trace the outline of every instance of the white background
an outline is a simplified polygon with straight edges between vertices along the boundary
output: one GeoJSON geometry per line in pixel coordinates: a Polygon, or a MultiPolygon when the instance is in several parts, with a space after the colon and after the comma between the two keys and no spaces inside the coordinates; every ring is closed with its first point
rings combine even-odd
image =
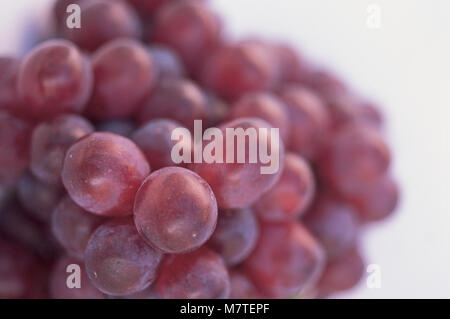
{"type": "MultiPolygon", "coordinates": [[[[393,149],[395,161],[393,169],[402,186],[402,201],[396,215],[387,221],[372,227],[363,234],[364,251],[368,262],[381,265],[382,287],[378,289],[368,289],[363,281],[358,288],[340,297],[379,298],[450,298],[450,108],[450,0],[376,0],[210,0],[225,18],[228,32],[237,36],[261,35],[269,38],[284,39],[295,45],[315,61],[328,66],[346,79],[356,90],[380,103],[383,107],[388,119],[387,135],[393,149]],[[381,10],[381,29],[371,29],[367,27],[367,6],[373,3],[378,4],[381,10]]],[[[47,4],[53,0],[16,0],[2,2],[0,9],[0,53],[20,52],[23,47],[23,33],[37,31],[28,24],[36,19],[48,24],[47,4]]]]}

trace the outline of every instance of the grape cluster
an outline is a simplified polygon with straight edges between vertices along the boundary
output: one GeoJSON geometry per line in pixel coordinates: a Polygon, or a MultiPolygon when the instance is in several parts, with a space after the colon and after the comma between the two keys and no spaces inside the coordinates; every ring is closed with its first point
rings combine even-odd
{"type": "Polygon", "coordinates": [[[287,45],[254,38],[235,42],[227,36],[221,20],[204,0],[58,0],[54,7],[55,39],[43,41],[23,57],[0,57],[0,298],[321,298],[354,287],[363,276],[365,267],[359,246],[363,226],[390,216],[398,203],[399,191],[390,171],[391,155],[382,133],[384,120],[377,106],[359,96],[331,72],[309,62],[287,45]],[[178,127],[192,132],[195,120],[202,120],[204,130],[213,127],[223,133],[229,128],[279,128],[279,141],[268,138],[268,148],[279,153],[280,168],[273,174],[261,174],[262,160],[235,162],[212,162],[174,163],[170,153],[176,144],[183,143],[187,152],[193,152],[191,140],[173,140],[172,132],[178,127]],[[81,7],[81,29],[68,29],[66,8],[73,2],[81,7]]]}

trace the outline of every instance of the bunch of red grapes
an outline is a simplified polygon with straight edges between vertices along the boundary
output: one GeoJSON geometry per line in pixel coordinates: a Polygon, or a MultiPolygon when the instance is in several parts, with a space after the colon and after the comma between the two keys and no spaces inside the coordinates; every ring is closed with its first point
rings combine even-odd
{"type": "Polygon", "coordinates": [[[365,266],[358,247],[360,232],[366,224],[386,218],[393,212],[398,200],[398,189],[389,172],[391,155],[382,135],[383,118],[376,106],[356,94],[334,75],[310,63],[286,45],[253,38],[238,42],[230,40],[223,30],[221,21],[204,0],[58,0],[54,8],[56,39],[42,41],[22,58],[0,56],[0,298],[297,298],[326,297],[355,286],[365,274],[365,266]],[[275,174],[260,174],[262,162],[173,164],[170,151],[177,142],[170,137],[175,128],[193,129],[194,120],[203,120],[203,128],[280,128],[280,169],[275,174]],[[81,7],[81,28],[68,29],[66,8],[73,2],[81,7]],[[71,265],[79,265],[81,288],[68,287],[71,265]]]}

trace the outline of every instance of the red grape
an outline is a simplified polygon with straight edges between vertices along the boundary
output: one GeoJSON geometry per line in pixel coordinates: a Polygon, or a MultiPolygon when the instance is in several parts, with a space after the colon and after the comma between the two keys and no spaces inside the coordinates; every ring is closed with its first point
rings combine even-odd
{"type": "Polygon", "coordinates": [[[29,162],[29,143],[31,132],[31,127],[25,122],[15,117],[4,111],[0,111],[0,179],[0,183],[4,185],[13,185],[18,179],[26,168],[29,162]]]}
{"type": "Polygon", "coordinates": [[[51,184],[61,184],[61,172],[66,151],[73,143],[82,137],[94,131],[94,127],[86,120],[82,117],[75,115],[61,115],[47,122],[42,123],[35,128],[32,135],[31,144],[31,161],[30,166],[32,173],[42,181],[51,184]]]}
{"type": "Polygon", "coordinates": [[[89,277],[94,285],[103,292],[110,295],[128,295],[145,289],[155,280],[157,269],[161,259],[162,255],[144,242],[138,233],[131,218],[124,218],[111,221],[98,227],[89,240],[84,255],[87,272],[89,277]]]}
{"type": "Polygon", "coordinates": [[[363,222],[377,221],[385,218],[392,214],[398,204],[399,198],[399,192],[397,184],[391,177],[386,175],[370,184],[355,191],[354,193],[347,195],[347,198],[352,205],[357,209],[357,214],[363,222]]]}
{"type": "Polygon", "coordinates": [[[49,285],[50,295],[53,299],[104,299],[105,297],[99,290],[92,285],[87,275],[83,262],[73,257],[67,256],[61,256],[54,265],[51,273],[49,285]],[[80,288],[74,287],[69,289],[68,283],[72,283],[71,277],[77,274],[70,266],[74,265],[80,268],[80,288]]]}
{"type": "Polygon", "coordinates": [[[334,137],[323,157],[321,164],[321,174],[332,183],[338,192],[344,195],[351,194],[361,188],[371,184],[375,180],[383,176],[389,167],[391,158],[390,152],[379,131],[369,126],[354,125],[350,125],[339,131],[334,137]]]}
{"type": "Polygon", "coordinates": [[[139,147],[143,152],[147,159],[152,169],[155,170],[169,166],[178,166],[179,164],[174,163],[171,156],[171,151],[174,146],[179,143],[183,143],[183,148],[186,152],[190,152],[192,140],[186,141],[185,140],[177,141],[171,139],[172,132],[174,129],[182,127],[182,124],[166,119],[157,119],[149,122],[136,131],[134,133],[131,138],[139,147]]]}
{"type": "Polygon", "coordinates": [[[377,128],[381,128],[384,124],[384,120],[383,115],[378,107],[374,104],[370,102],[365,102],[361,103],[357,111],[357,115],[358,119],[365,122],[365,123],[370,124],[377,128]]]}
{"type": "Polygon", "coordinates": [[[54,209],[51,221],[51,226],[53,234],[60,244],[65,249],[67,253],[75,257],[82,259],[89,239],[91,235],[95,230],[104,220],[104,219],[86,211],[74,203],[72,199],[69,196],[65,196],[54,209]]]}
{"type": "Polygon", "coordinates": [[[315,182],[313,173],[308,163],[299,156],[292,153],[288,153],[285,158],[284,169],[280,178],[275,186],[270,189],[267,193],[263,194],[253,207],[257,215],[264,220],[269,221],[291,221],[303,213],[309,206],[313,198],[315,191],[315,182]]]}
{"type": "Polygon", "coordinates": [[[252,42],[246,42],[231,46],[226,46],[216,51],[206,63],[203,69],[202,81],[205,86],[217,91],[218,94],[229,100],[234,100],[249,92],[266,90],[275,86],[278,76],[277,64],[275,62],[272,55],[268,53],[265,47],[258,43],[252,42]]]}
{"type": "Polygon", "coordinates": [[[275,128],[279,128],[280,132],[280,136],[284,142],[288,141],[290,127],[289,126],[289,119],[286,107],[285,106],[282,101],[272,94],[264,92],[260,92],[256,93],[250,93],[245,95],[236,102],[232,107],[230,114],[230,119],[236,119],[244,117],[255,117],[260,118],[268,123],[275,128]]]}
{"type": "Polygon", "coordinates": [[[232,270],[229,275],[230,277],[230,287],[231,285],[230,294],[230,299],[261,299],[263,296],[259,293],[257,289],[247,276],[242,271],[236,270],[232,270]]]}
{"type": "Polygon", "coordinates": [[[41,287],[39,287],[39,277],[41,274],[39,270],[40,265],[35,257],[28,250],[23,247],[0,238],[0,299],[33,298],[35,294],[41,287]]]}
{"type": "Polygon", "coordinates": [[[172,78],[162,80],[158,85],[153,93],[144,103],[138,117],[140,123],[144,123],[150,120],[161,118],[168,118],[181,123],[186,127],[192,130],[194,126],[194,120],[198,119],[200,120],[204,119],[206,115],[207,101],[205,96],[201,89],[195,83],[185,79],[172,78]]]}
{"type": "Polygon", "coordinates": [[[62,173],[63,184],[71,197],[78,205],[90,212],[101,215],[112,216],[118,216],[131,215],[135,195],[141,183],[150,171],[149,165],[139,148],[129,139],[112,133],[98,132],[84,137],[69,148],[66,155],[62,173]]]}
{"type": "Polygon", "coordinates": [[[184,67],[175,51],[170,48],[163,45],[151,45],[149,49],[151,53],[155,60],[156,64],[158,67],[158,73],[160,78],[177,77],[184,77],[185,73],[184,67]]]}
{"type": "Polygon", "coordinates": [[[319,295],[326,296],[336,292],[347,290],[358,284],[364,274],[365,268],[364,262],[356,248],[352,248],[329,262],[326,266],[318,284],[319,295]]]}
{"type": "Polygon", "coordinates": [[[131,4],[139,13],[145,16],[150,16],[154,14],[163,4],[169,2],[168,0],[127,0],[127,2],[131,4]]]}
{"type": "Polygon", "coordinates": [[[271,188],[278,180],[283,169],[284,161],[284,147],[281,139],[273,140],[270,134],[270,125],[262,120],[251,118],[243,118],[223,124],[220,128],[224,137],[223,148],[223,163],[217,162],[210,163],[206,162],[193,164],[191,168],[207,181],[213,190],[218,202],[219,207],[224,208],[242,208],[247,207],[254,203],[260,196],[271,188]],[[273,171],[263,175],[261,169],[265,166],[259,157],[254,163],[250,162],[251,152],[257,157],[256,152],[252,152],[256,145],[251,145],[251,140],[256,141],[261,147],[261,142],[267,146],[268,154],[275,155],[270,164],[273,171]],[[234,144],[234,149],[226,147],[226,129],[241,129],[245,132],[249,132],[248,138],[243,139],[237,138],[238,142],[234,144]],[[236,158],[239,152],[244,153],[245,157],[243,162],[236,158]],[[225,162],[228,155],[231,159],[232,151],[234,154],[233,162],[225,162]],[[268,129],[266,135],[262,129],[268,129]],[[251,134],[253,128],[257,133],[251,134]],[[244,146],[239,142],[245,142],[244,146]],[[250,143],[246,143],[248,139],[250,143]]]}
{"type": "Polygon", "coordinates": [[[177,167],[167,167],[154,172],[145,180],[137,193],[134,208],[134,216],[136,225],[139,232],[152,246],[166,253],[183,253],[198,248],[208,240],[215,228],[217,219],[217,204],[213,192],[207,183],[196,174],[186,169],[177,167]]]}
{"type": "Polygon", "coordinates": [[[255,246],[258,237],[259,227],[253,212],[249,209],[243,209],[239,210],[220,210],[216,229],[209,242],[209,246],[219,254],[222,256],[227,265],[235,265],[243,261],[251,252],[255,246]]]}
{"type": "Polygon", "coordinates": [[[214,93],[210,91],[206,93],[207,101],[207,105],[205,121],[206,125],[205,129],[208,128],[213,127],[224,121],[229,115],[230,108],[228,104],[223,100],[214,94],[214,93]]]}
{"type": "Polygon", "coordinates": [[[73,44],[64,40],[49,40],[38,45],[25,57],[19,71],[17,86],[19,96],[22,102],[18,111],[23,115],[34,120],[43,120],[62,113],[81,113],[84,109],[90,96],[92,88],[92,72],[89,62],[73,44]]]}
{"type": "Polygon", "coordinates": [[[100,119],[109,119],[129,116],[133,114],[142,102],[151,92],[155,83],[156,77],[157,67],[152,57],[143,45],[136,41],[128,39],[120,39],[108,43],[95,52],[92,58],[92,64],[95,80],[93,94],[87,110],[89,114],[100,119]]]}
{"type": "Polygon", "coordinates": [[[309,159],[314,159],[324,142],[328,128],[328,115],[324,106],[320,98],[311,91],[303,87],[294,85],[291,85],[283,88],[280,95],[284,102],[286,103],[290,120],[290,128],[291,126],[289,141],[287,148],[292,151],[299,153],[309,159]]]}
{"type": "Polygon", "coordinates": [[[24,212],[22,208],[14,201],[7,204],[0,212],[0,233],[6,238],[11,241],[13,241],[30,248],[34,253],[47,260],[51,260],[58,252],[57,245],[48,230],[47,225],[33,218],[24,212]]]}
{"type": "Polygon", "coordinates": [[[356,241],[358,233],[358,224],[356,212],[346,203],[327,193],[322,193],[305,216],[303,220],[305,225],[323,246],[329,258],[339,255],[353,245],[356,241]]]}
{"type": "Polygon", "coordinates": [[[101,1],[92,1],[87,5],[81,7],[81,13],[80,17],[81,23],[81,28],[69,28],[65,25],[60,25],[60,33],[67,39],[73,42],[83,49],[89,51],[93,51],[97,49],[102,45],[110,41],[121,38],[140,38],[142,31],[138,18],[135,11],[124,2],[115,0],[101,1]]]}
{"type": "Polygon", "coordinates": [[[247,274],[252,280],[261,292],[273,298],[286,298],[291,297],[301,292],[305,289],[312,286],[319,277],[323,267],[324,259],[324,254],[320,246],[303,226],[297,223],[262,223],[260,237],[256,247],[244,263],[244,268],[247,274]]]}
{"type": "Polygon", "coordinates": [[[55,207],[62,195],[63,191],[59,186],[46,184],[40,181],[30,174],[29,173],[25,173],[20,180],[17,187],[17,191],[20,203],[31,215],[43,221],[49,221],[54,207],[55,207]]]}
{"type": "Polygon", "coordinates": [[[201,248],[187,254],[173,255],[166,256],[161,265],[160,274],[156,282],[158,294],[165,299],[223,299],[228,298],[230,291],[230,284],[228,271],[223,261],[217,254],[206,248],[201,248]]]}
{"type": "Polygon", "coordinates": [[[188,69],[192,71],[196,69],[204,57],[216,47],[220,38],[221,25],[219,19],[203,4],[199,1],[173,1],[165,5],[157,13],[155,17],[155,24],[153,27],[153,40],[157,42],[165,44],[173,48],[180,56],[188,69]]]}
{"type": "Polygon", "coordinates": [[[5,110],[13,112],[20,102],[19,98],[17,94],[16,87],[19,69],[20,64],[20,60],[18,58],[10,57],[0,57],[0,110],[5,110]]]}
{"type": "Polygon", "coordinates": [[[289,82],[297,82],[302,80],[306,76],[308,69],[308,67],[303,60],[297,53],[293,48],[285,44],[275,45],[274,49],[277,55],[280,69],[281,77],[282,81],[289,82]]]}

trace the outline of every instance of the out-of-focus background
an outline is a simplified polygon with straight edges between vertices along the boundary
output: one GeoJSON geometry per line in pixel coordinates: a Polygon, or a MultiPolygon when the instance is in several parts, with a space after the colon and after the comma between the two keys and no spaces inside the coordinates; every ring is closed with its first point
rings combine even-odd
{"type": "MultiPolygon", "coordinates": [[[[225,19],[227,30],[236,37],[259,35],[274,39],[282,39],[294,45],[312,60],[333,70],[345,79],[355,90],[379,103],[382,107],[388,120],[387,133],[394,155],[394,172],[402,186],[402,202],[395,216],[368,229],[363,237],[363,249],[368,263],[379,265],[381,270],[381,287],[369,289],[364,281],[355,289],[339,296],[345,298],[450,298],[450,57],[450,1],[446,0],[341,0],[209,0],[225,19]],[[379,24],[373,15],[379,13],[379,24]]],[[[3,2],[0,6],[0,53],[22,53],[26,45],[26,39],[34,38],[38,29],[33,26],[37,23],[42,26],[49,25],[48,7],[54,0],[16,0],[3,2]]]]}

